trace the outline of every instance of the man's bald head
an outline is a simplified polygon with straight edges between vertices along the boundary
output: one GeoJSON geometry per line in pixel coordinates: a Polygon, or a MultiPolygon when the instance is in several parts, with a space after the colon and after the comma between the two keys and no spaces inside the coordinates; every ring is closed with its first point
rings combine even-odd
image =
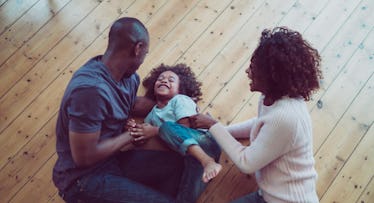
{"type": "Polygon", "coordinates": [[[124,17],[115,21],[111,27],[109,34],[109,37],[108,50],[115,51],[126,49],[128,49],[133,45],[139,42],[146,44],[150,43],[149,42],[149,37],[148,32],[144,25],[138,19],[129,17],[124,17]]]}

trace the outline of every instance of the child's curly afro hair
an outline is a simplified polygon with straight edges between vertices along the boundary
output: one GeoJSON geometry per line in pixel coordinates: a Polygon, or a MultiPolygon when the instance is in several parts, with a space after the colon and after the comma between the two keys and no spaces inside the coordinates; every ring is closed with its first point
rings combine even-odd
{"type": "Polygon", "coordinates": [[[183,63],[172,66],[162,64],[156,68],[152,69],[148,76],[143,80],[142,84],[146,88],[146,92],[145,96],[155,101],[154,86],[156,81],[160,74],[166,71],[171,71],[178,75],[180,83],[179,86],[179,94],[186,95],[190,97],[196,102],[200,101],[202,96],[201,89],[201,82],[199,82],[190,67],[183,63]]]}

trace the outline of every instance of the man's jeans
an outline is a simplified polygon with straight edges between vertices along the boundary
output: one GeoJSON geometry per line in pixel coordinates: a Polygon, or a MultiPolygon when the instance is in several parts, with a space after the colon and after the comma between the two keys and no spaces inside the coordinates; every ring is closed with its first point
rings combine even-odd
{"type": "Polygon", "coordinates": [[[76,203],[80,202],[91,203],[101,202],[110,203],[136,203],[147,202],[164,203],[175,202],[173,195],[178,188],[183,169],[183,159],[177,154],[170,152],[143,150],[135,150],[124,152],[119,159],[120,161],[115,160],[103,167],[80,178],[66,191],[59,193],[67,203],[76,203]],[[160,185],[153,185],[159,181],[160,185]]]}
{"type": "MultiPolygon", "coordinates": [[[[104,202],[111,203],[132,202],[137,203],[166,202],[191,203],[195,202],[206,186],[201,180],[203,172],[203,168],[199,162],[194,158],[188,155],[184,157],[174,152],[143,150],[134,150],[120,153],[118,161],[114,160],[107,165],[80,178],[66,191],[59,192],[66,202],[76,203],[79,199],[82,202],[104,202]]],[[[220,150],[216,143],[206,140],[203,142],[199,143],[203,150],[218,161],[220,150]]],[[[174,125],[164,125],[159,129],[164,133],[175,133],[175,128],[179,129],[179,127],[174,125]]]]}

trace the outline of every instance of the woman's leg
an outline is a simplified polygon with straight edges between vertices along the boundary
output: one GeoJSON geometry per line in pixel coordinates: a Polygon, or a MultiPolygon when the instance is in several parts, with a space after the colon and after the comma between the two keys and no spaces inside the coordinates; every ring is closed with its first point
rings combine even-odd
{"type": "Polygon", "coordinates": [[[230,203],[266,203],[266,202],[263,198],[263,197],[259,195],[259,191],[256,191],[235,200],[230,203]]]}

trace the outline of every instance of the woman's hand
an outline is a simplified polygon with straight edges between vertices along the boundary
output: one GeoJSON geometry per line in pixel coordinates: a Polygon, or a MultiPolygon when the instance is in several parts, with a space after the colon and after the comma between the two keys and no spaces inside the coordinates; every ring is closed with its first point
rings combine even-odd
{"type": "Polygon", "coordinates": [[[213,118],[212,118],[210,114],[208,113],[204,115],[199,113],[199,114],[194,115],[189,118],[191,127],[194,128],[201,128],[208,129],[212,126],[218,122],[213,118]]]}

